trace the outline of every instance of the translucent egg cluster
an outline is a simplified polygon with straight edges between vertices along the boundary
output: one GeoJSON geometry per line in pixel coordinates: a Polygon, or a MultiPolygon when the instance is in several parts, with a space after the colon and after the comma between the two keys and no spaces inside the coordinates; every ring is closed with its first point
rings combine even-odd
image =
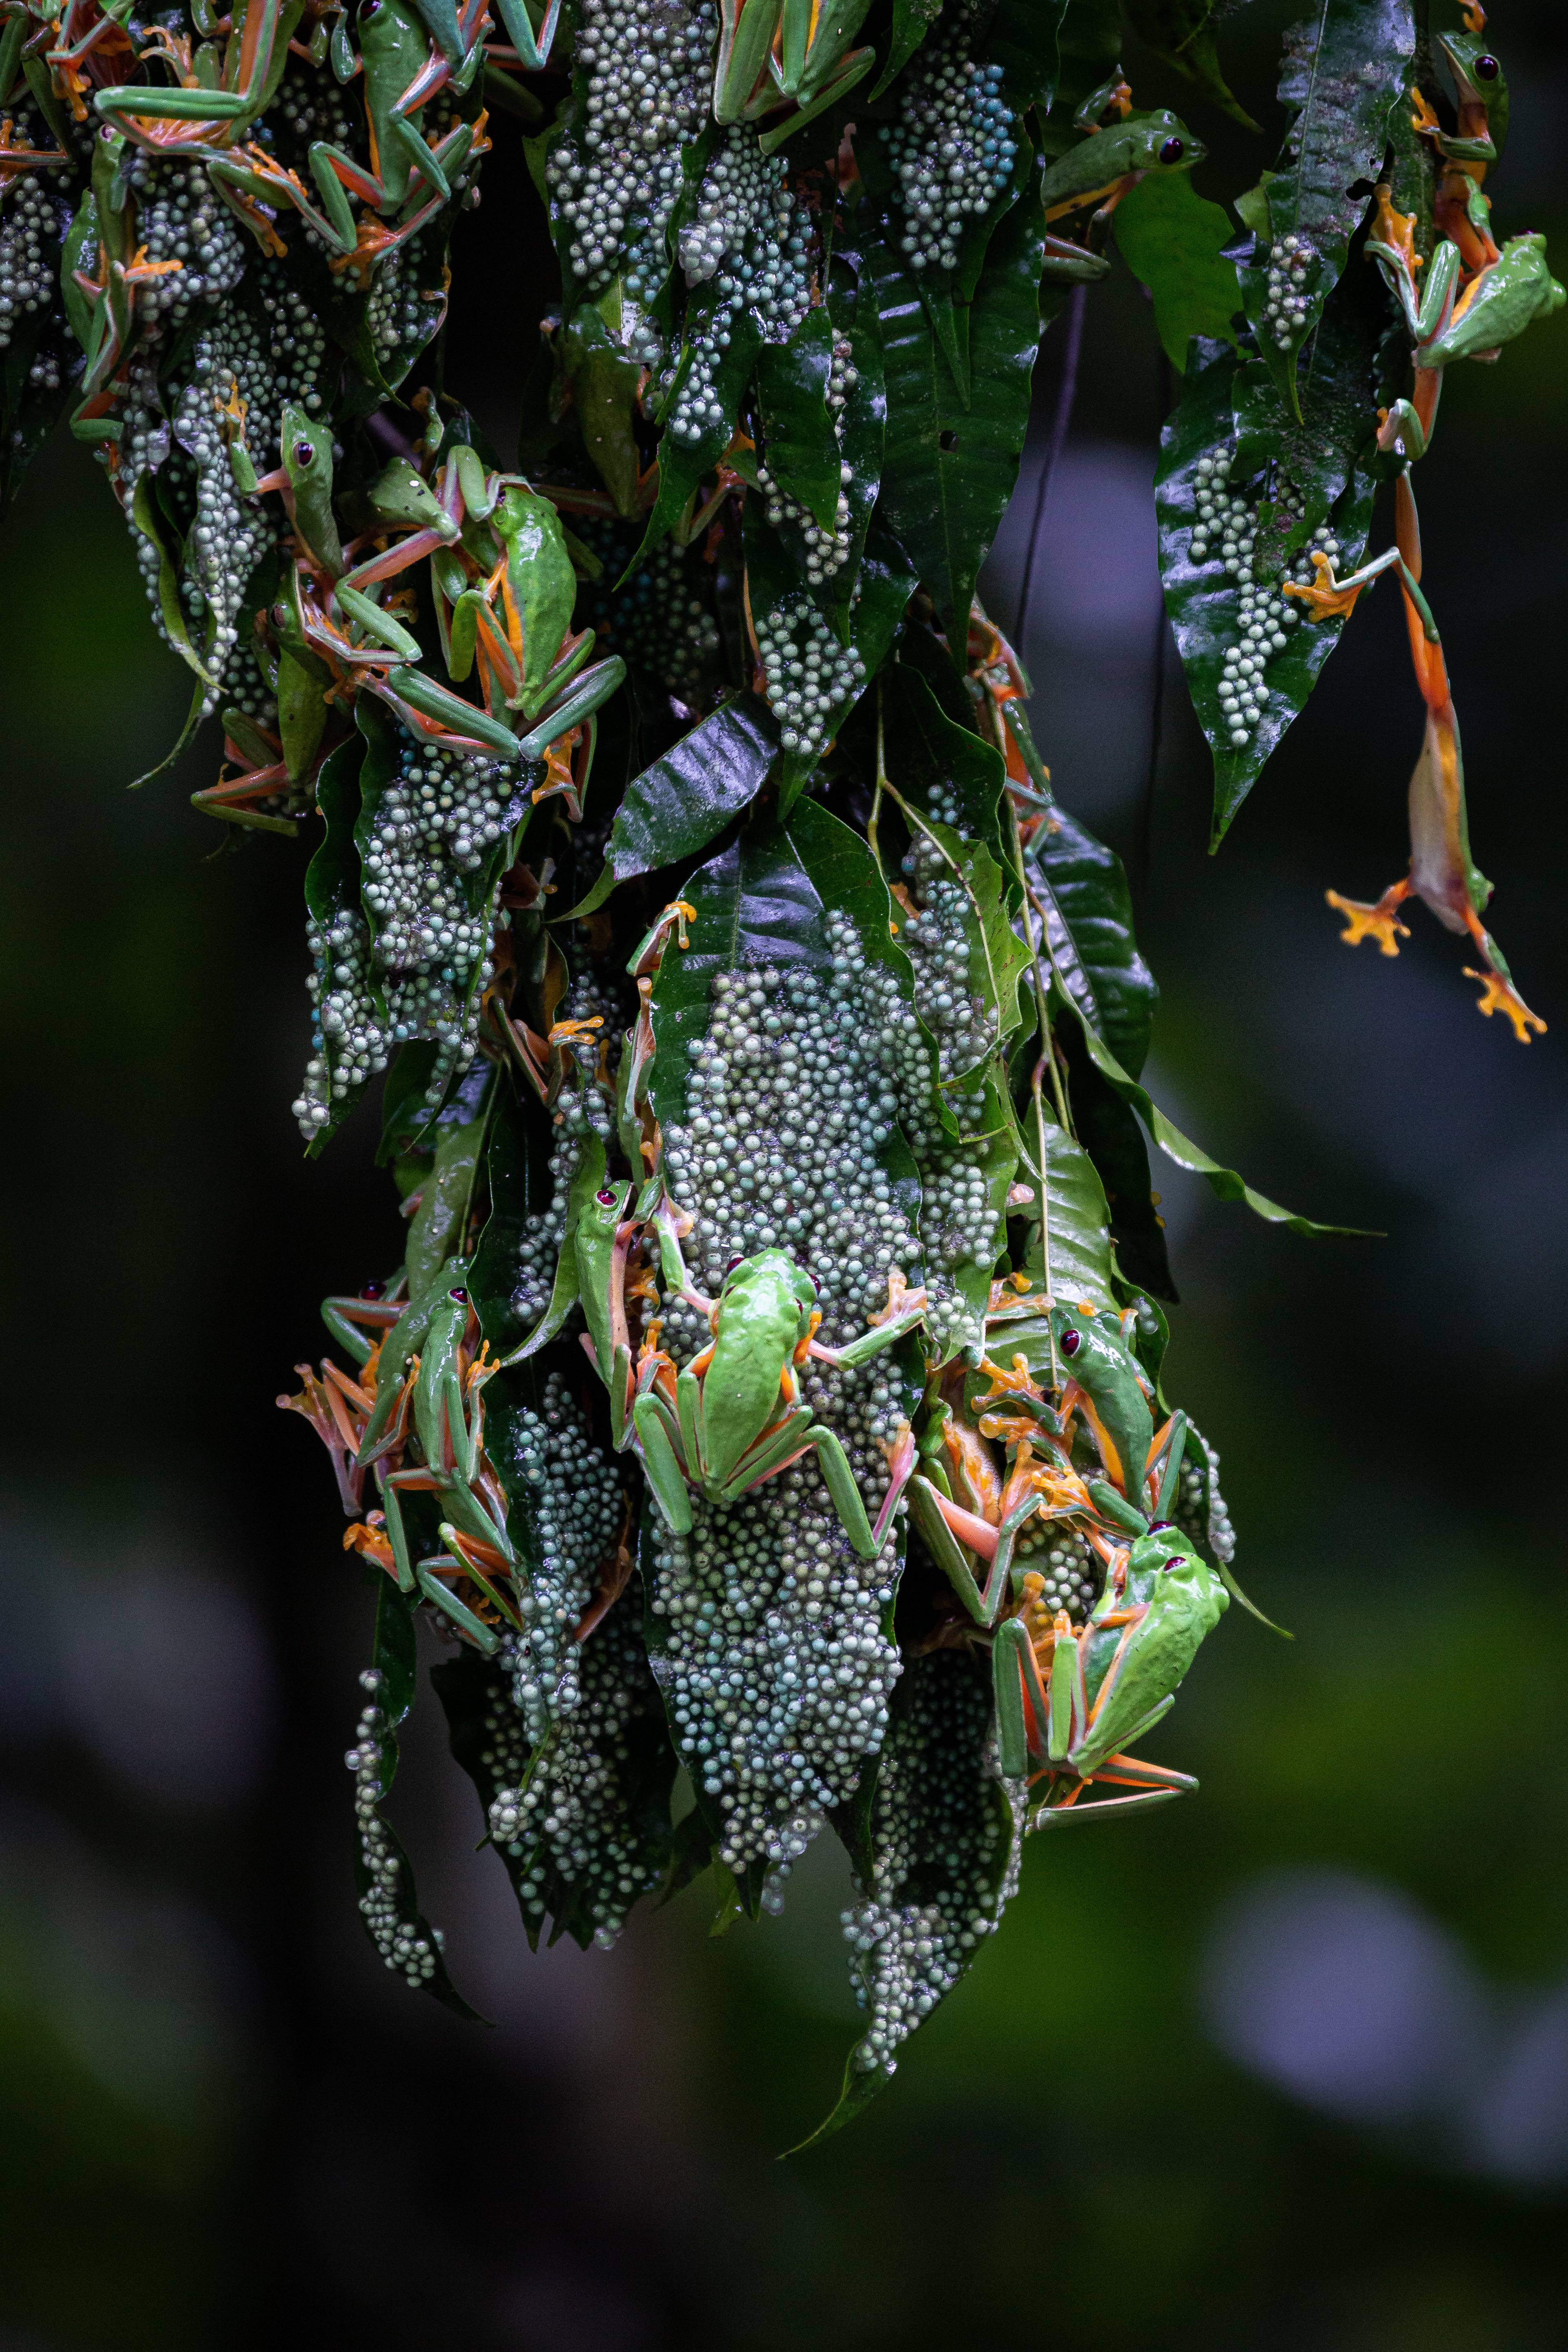
{"type": "Polygon", "coordinates": [[[868,2012],[867,2029],[851,2060],[861,2072],[895,2071],[898,2050],[957,1982],[997,1923],[1016,1883],[1019,1836],[989,1759],[992,1708],[988,1664],[963,1653],[940,1651],[911,1659],[879,1765],[871,1811],[872,1881],[860,1901],[842,1915],[858,2000],[868,2012]]]}
{"type": "Polygon", "coordinates": [[[427,1098],[438,1103],[452,1076],[474,1058],[481,992],[490,978],[500,859],[494,855],[523,816],[526,786],[538,769],[441,750],[401,733],[397,770],[374,806],[363,856],[363,897],[370,924],[353,908],[307,928],[315,969],[308,983],[317,1009],[313,1051],[294,1113],[308,1138],[328,1125],[332,1110],[384,1068],[395,1045],[429,1039],[439,1046],[427,1098]]]}
{"type": "MultiPolygon", "coordinates": [[[[658,1759],[668,1752],[663,1711],[641,1639],[640,1594],[634,1585],[584,1644],[571,1706],[542,1745],[533,1745],[501,1682],[485,1718],[489,1743],[482,1759],[499,1783],[487,1812],[490,1837],[510,1862],[520,1899],[533,1923],[552,1913],[560,1924],[584,1925],[601,1949],[614,1945],[636,1900],[658,1888],[664,1875],[668,1844],[637,1785],[651,1755],[658,1786],[658,1759]]],[[[497,1663],[510,1664],[510,1646],[504,1643],[497,1663]]]]}
{"type": "Polygon", "coordinates": [[[359,1906],[373,1942],[385,1965],[416,1989],[435,1976],[440,1958],[441,1931],[427,1927],[414,1905],[413,1888],[395,1840],[378,1810],[385,1780],[385,1743],[391,1735],[378,1699],[384,1678],[373,1668],[359,1677],[369,1700],[359,1718],[355,1746],[347,1750],[344,1760],[355,1781],[354,1807],[362,1871],[366,1884],[359,1906]]]}
{"type": "Polygon", "coordinates": [[[679,233],[679,259],[689,286],[714,281],[711,307],[689,320],[680,379],[666,426],[676,440],[695,444],[728,424],[717,386],[718,372],[737,320],[748,310],[765,342],[786,342],[811,308],[810,233],[807,216],[784,184],[784,160],[763,154],[756,131],[737,123],[715,150],[699,192],[693,217],[679,233]]]}
{"type": "Polygon", "coordinates": [[[1292,231],[1270,246],[1263,325],[1281,349],[1287,349],[1303,333],[1311,304],[1305,282],[1314,257],[1309,241],[1292,231]]]}
{"type": "Polygon", "coordinates": [[[1173,1517],[1180,1527],[1200,1549],[1207,1550],[1226,1568],[1233,1562],[1237,1546],[1235,1528],[1219,1486],[1219,1457],[1216,1450],[1194,1426],[1189,1431],[1187,1449],[1178,1481],[1178,1490],[1173,1517]],[[1194,1443],[1205,1457],[1200,1464],[1193,1455],[1194,1443]]]}
{"type": "MultiPolygon", "coordinates": [[[[1268,694],[1265,675],[1268,662],[1286,649],[1303,615],[1299,603],[1284,593],[1282,584],[1258,581],[1251,571],[1257,525],[1256,499],[1227,488],[1228,460],[1224,456],[1200,459],[1195,469],[1195,520],[1190,547],[1191,561],[1198,565],[1216,556],[1237,586],[1239,637],[1226,648],[1217,695],[1233,748],[1245,749],[1268,709],[1268,694]]],[[[1283,576],[1309,584],[1314,576],[1311,556],[1319,551],[1333,561],[1342,551],[1329,525],[1321,525],[1283,576]]]]}
{"type": "MultiPolygon", "coordinates": [[[[58,165],[13,169],[4,182],[4,201],[0,207],[0,352],[11,345],[19,320],[52,304],[57,287],[58,245],[51,185],[64,167],[58,165]]],[[[10,121],[9,142],[12,148],[29,147],[50,153],[58,152],[31,106],[18,106],[10,121]]]]}
{"type": "Polygon", "coordinates": [[[1004,70],[999,64],[977,62],[972,55],[982,13],[978,7],[950,5],[919,53],[907,82],[897,122],[879,129],[897,178],[905,223],[899,240],[912,267],[950,271],[958,268],[964,226],[988,211],[1010,179],[1017,152],[1017,127],[1003,95],[1004,70]]]}
{"type": "Polygon", "coordinates": [[[782,723],[780,739],[785,750],[813,757],[826,746],[833,716],[858,697],[867,677],[863,659],[856,648],[843,646],[828,623],[805,594],[785,599],[775,610],[754,614],[754,626],[769,702],[782,723]]]}
{"type": "Polygon", "coordinates": [[[575,53],[582,94],[576,122],[551,150],[545,171],[554,205],[570,228],[568,263],[584,295],[595,295],[609,284],[628,255],[627,290],[635,297],[650,298],[665,275],[664,236],[682,185],[681,152],[704,119],[706,88],[717,21],[711,6],[687,7],[678,0],[581,0],[575,53]]]}
{"type": "Polygon", "coordinates": [[[579,625],[602,626],[606,650],[619,654],[694,709],[704,709],[721,680],[721,638],[713,608],[713,571],[695,551],[682,550],[668,540],[659,545],[623,589],[616,586],[630,551],[625,531],[615,526],[595,528],[586,518],[576,532],[605,562],[605,579],[584,592],[578,603],[579,625]]]}
{"type": "MultiPolygon", "coordinates": [[[[774,1887],[829,1806],[841,1802],[881,1736],[899,1658],[885,1627],[895,1558],[890,1542],[872,1563],[857,1558],[811,1454],[725,1509],[693,1499],[694,1529],[685,1537],[657,1528],[651,1606],[665,1628],[662,1654],[655,1659],[684,1760],[722,1828],[721,1853],[730,1868],[769,1863],[774,1887]]],[[[912,1266],[915,1242],[879,1156],[891,1136],[897,1097],[881,1076],[857,963],[840,951],[825,971],[765,967],[716,976],[710,1033],[691,1042],[687,1118],[664,1131],[671,1198],[696,1223],[683,1244],[696,1281],[716,1293],[731,1257],[784,1247],[816,1281],[827,1345],[859,1336],[887,1303],[889,1273],[912,1266]]],[[[882,1438],[902,1415],[897,1374],[879,1358],[853,1371],[810,1361],[801,1369],[802,1400],[839,1438],[871,1518],[888,1488],[882,1438]]],[[[676,1362],[688,1361],[710,1337],[705,1319],[680,1300],[666,1300],[664,1344],[676,1362]]]]}
{"type": "Polygon", "coordinates": [[[533,1743],[580,1705],[582,1664],[591,1649],[577,1645],[574,1630],[599,1587],[601,1574],[621,1532],[626,1513],[618,1473],[589,1434],[584,1417],[557,1371],[549,1374],[539,1413],[523,1408],[511,1425],[508,1455],[497,1465],[510,1494],[521,1498],[529,1528],[527,1591],[518,1605],[525,1628],[510,1647],[514,1700],[533,1743]]]}
{"type": "Polygon", "coordinates": [[[141,325],[158,320],[176,328],[185,322],[197,306],[216,302],[237,289],[257,247],[202,163],[179,160],[163,161],[134,149],[127,164],[127,181],[137,200],[137,226],[148,262],[179,265],[137,288],[136,309],[141,325]]]}

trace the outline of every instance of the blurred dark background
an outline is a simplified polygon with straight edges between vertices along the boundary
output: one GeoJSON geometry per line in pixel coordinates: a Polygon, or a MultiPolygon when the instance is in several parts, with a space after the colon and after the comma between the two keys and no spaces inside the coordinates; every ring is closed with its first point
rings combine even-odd
{"type": "MultiPolygon", "coordinates": [[[[307,1166],[288,1109],[307,1042],[300,886],[307,845],[223,842],[186,803],[216,761],[212,742],[139,793],[124,786],[178,731],[184,676],[153,636],[124,528],[87,454],[59,437],[39,461],[5,533],[3,968],[10,1145],[0,1664],[0,2352],[248,2345],[314,2323],[389,2347],[646,2352],[698,2339],[763,2352],[1024,2341],[1076,2352],[1274,2345],[1342,2352],[1539,2352],[1567,2343],[1561,2212],[1568,2179],[1568,1607],[1561,1543],[1568,1080],[1561,619],[1568,314],[1450,383],[1420,489],[1428,566],[1466,735],[1473,838],[1517,978],[1552,1032],[1526,1051],[1477,1013],[1461,949],[1418,908],[1398,962],[1340,946],[1324,887],[1370,898],[1405,866],[1404,789],[1421,729],[1395,597],[1372,596],[1217,859],[1205,857],[1207,766],[1170,648],[1152,814],[1147,801],[1159,628],[1149,483],[1163,391],[1147,305],[1125,272],[1091,298],[1074,426],[1047,504],[1029,637],[1036,729],[1064,801],[1127,854],[1163,999],[1152,1089],[1179,1123],[1290,1205],[1387,1236],[1309,1244],[1261,1227],[1172,1170],[1160,1178],[1179,1278],[1173,1383],[1222,1451],[1244,1581],[1294,1643],[1233,1612],[1192,1676],[1159,1751],[1202,1775],[1192,1803],[1031,1852],[1005,1927],[862,2124],[809,2158],[774,2161],[829,2105],[854,2025],[837,1927],[844,1873],[824,1839],[777,1921],[710,1942],[700,1895],[637,1923],[615,1952],[531,1954],[431,1708],[411,1737],[396,1809],[459,1980],[497,2024],[469,2028],[393,1985],[360,1933],[350,1879],[349,1744],[369,1627],[320,1450],[271,1401],[321,1340],[315,1303],[395,1258],[397,1222],[360,1129],[307,1166]]],[[[523,215],[516,153],[497,152],[459,265],[450,373],[504,444],[538,293],[508,226],[523,215]]],[[[1492,25],[1514,91],[1498,223],[1547,230],[1568,263],[1562,128],[1568,52],[1552,0],[1513,0],[1492,25]]],[[[1257,5],[1232,28],[1233,82],[1267,130],[1252,143],[1133,51],[1138,100],[1184,110],[1215,152],[1198,185],[1223,195],[1274,155],[1271,58],[1285,7],[1257,5]]],[[[999,619],[1015,608],[1030,496],[1027,476],[985,581],[999,619]]],[[[1049,429],[1061,330],[1044,348],[1030,465],[1049,429]]]]}

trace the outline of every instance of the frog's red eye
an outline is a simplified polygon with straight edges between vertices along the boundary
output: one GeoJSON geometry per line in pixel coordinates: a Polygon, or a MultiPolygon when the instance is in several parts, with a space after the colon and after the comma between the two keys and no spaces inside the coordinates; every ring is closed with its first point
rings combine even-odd
{"type": "Polygon", "coordinates": [[[1075,1356],[1081,1345],[1081,1334],[1076,1329],[1069,1328],[1063,1336],[1061,1343],[1062,1353],[1069,1358],[1075,1356]]]}
{"type": "Polygon", "coordinates": [[[293,446],[293,455],[295,462],[300,467],[308,467],[312,464],[315,454],[313,444],[307,439],[301,438],[297,440],[293,446]]]}
{"type": "Polygon", "coordinates": [[[448,1292],[449,1298],[458,1303],[467,1304],[468,1299],[468,1294],[465,1287],[454,1286],[448,1292]]]}
{"type": "Polygon", "coordinates": [[[744,1262],[743,1257],[740,1255],[735,1255],[728,1261],[725,1270],[726,1275],[732,1272],[744,1262]]]}
{"type": "Polygon", "coordinates": [[[386,1285],[382,1281],[371,1280],[363,1284],[359,1295],[362,1298],[369,1300],[378,1299],[384,1295],[386,1285]]]}
{"type": "Polygon", "coordinates": [[[1167,1559],[1163,1564],[1163,1568],[1165,1572],[1184,1568],[1187,1564],[1184,1556],[1173,1556],[1167,1559]]]}
{"type": "Polygon", "coordinates": [[[1167,166],[1176,164],[1185,152],[1184,143],[1180,138],[1171,137],[1164,142],[1159,150],[1159,161],[1167,166]]]}
{"type": "Polygon", "coordinates": [[[1489,53],[1482,56],[1476,60],[1474,70],[1478,79],[1488,81],[1497,79],[1500,70],[1499,60],[1489,53]]]}
{"type": "Polygon", "coordinates": [[[616,1199],[616,1192],[612,1187],[600,1190],[595,1196],[599,1204],[606,1206],[614,1204],[616,1199]]]}

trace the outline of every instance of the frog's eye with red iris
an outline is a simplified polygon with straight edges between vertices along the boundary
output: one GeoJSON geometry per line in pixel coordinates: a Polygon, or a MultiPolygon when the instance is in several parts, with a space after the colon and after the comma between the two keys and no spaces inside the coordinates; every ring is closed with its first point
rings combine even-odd
{"type": "Polygon", "coordinates": [[[1477,79],[1485,81],[1491,81],[1499,77],[1500,70],[1500,63],[1496,57],[1489,53],[1481,56],[1475,62],[1474,72],[1477,79]]]}
{"type": "Polygon", "coordinates": [[[1169,1572],[1173,1570],[1182,1569],[1186,1563],[1184,1556],[1177,1555],[1168,1558],[1163,1564],[1163,1572],[1169,1572]]]}
{"type": "Polygon", "coordinates": [[[1061,1350],[1064,1355],[1070,1358],[1076,1355],[1082,1344],[1082,1336],[1077,1329],[1069,1328],[1063,1336],[1061,1341],[1061,1350]]]}
{"type": "Polygon", "coordinates": [[[381,1298],[385,1294],[386,1285],[383,1282],[373,1279],[363,1284],[359,1295],[363,1299],[373,1300],[381,1298]]]}
{"type": "Polygon", "coordinates": [[[448,1293],[449,1298],[455,1302],[467,1304],[468,1299],[468,1294],[466,1288],[459,1286],[453,1286],[448,1293]]]}
{"type": "Polygon", "coordinates": [[[1159,151],[1159,160],[1161,163],[1169,166],[1179,163],[1185,152],[1184,142],[1180,139],[1173,136],[1163,142],[1159,151]]]}
{"type": "Polygon", "coordinates": [[[613,1205],[617,1196],[613,1188],[605,1188],[596,1192],[595,1198],[598,1203],[605,1206],[613,1205]]]}

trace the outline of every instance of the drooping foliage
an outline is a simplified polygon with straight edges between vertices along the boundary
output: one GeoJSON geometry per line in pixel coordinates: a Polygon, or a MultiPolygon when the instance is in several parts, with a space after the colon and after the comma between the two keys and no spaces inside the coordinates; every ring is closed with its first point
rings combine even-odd
{"type": "MultiPolygon", "coordinates": [[[[794,1864],[824,1832],[842,1841],[856,1887],[845,1927],[866,2021],[832,2124],[855,2113],[1000,1922],[1028,1836],[1181,1795],[1191,1780],[1135,1754],[1237,1588],[1215,1454],[1165,1388],[1171,1275],[1150,1185],[1149,1143],[1266,1219],[1317,1234],[1177,1132],[1141,1084],[1156,1003],[1119,861],[1056,801],[1026,715],[1027,679],[974,586],[1019,473],[1041,333],[1120,244],[1182,377],[1155,486],[1167,604],[1195,709],[1215,751],[1217,838],[1301,706],[1365,584],[1394,572],[1429,719],[1418,774],[1446,849],[1350,920],[1391,949],[1411,889],[1478,943],[1487,1009],[1531,1024],[1481,922],[1439,635],[1421,590],[1410,484],[1450,361],[1490,353],[1559,299],[1535,239],[1493,243],[1482,184],[1506,130],[1506,86],[1476,26],[1436,41],[1419,0],[1320,0],[1284,42],[1282,152],[1228,211],[1191,181],[1204,147],[1174,114],[1133,107],[1111,0],[360,0],[5,3],[0,43],[0,446],[7,490],[62,413],[125,512],[156,629],[192,675],[191,723],[220,721],[224,766],[196,804],[244,832],[303,838],[310,1037],[293,1113],[316,1154],[380,1082],[380,1150],[407,1221],[401,1265],[355,1265],[322,1311],[335,1350],[285,1399],[325,1443],[375,1616],[353,1769],[362,1912],[385,1965],[462,2008],[384,1807],[416,1683],[418,1627],[446,1650],[433,1679],[528,1934],[613,1942],[635,1905],[707,1875],[723,1918],[778,1909],[794,1864]],[[534,205],[516,234],[552,241],[561,290],[529,373],[519,466],[506,468],[442,376],[451,234],[492,142],[523,142],[534,205]],[[1394,485],[1395,548],[1363,571],[1380,487],[1394,485]]],[[[1212,106],[1239,121],[1207,5],[1127,5],[1126,20],[1212,106]]]]}

